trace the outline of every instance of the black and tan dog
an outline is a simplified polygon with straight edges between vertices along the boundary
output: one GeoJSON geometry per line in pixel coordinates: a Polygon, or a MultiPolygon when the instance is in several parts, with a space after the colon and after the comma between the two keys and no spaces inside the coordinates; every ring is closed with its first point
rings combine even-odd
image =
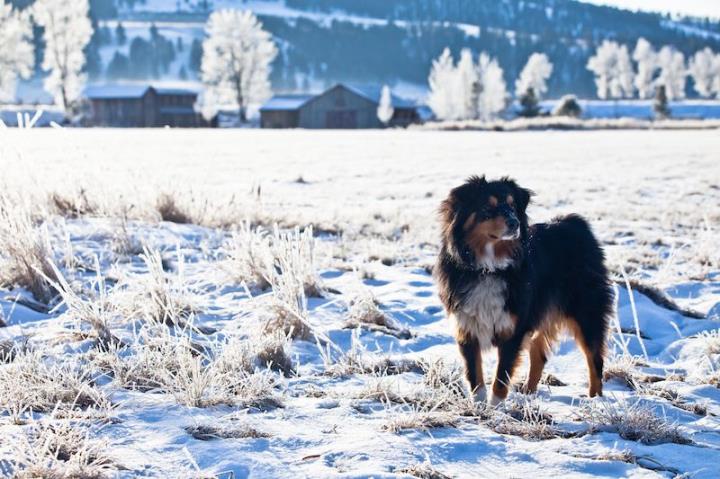
{"type": "Polygon", "coordinates": [[[522,348],[529,348],[530,368],[523,392],[535,392],[553,342],[563,329],[570,330],[586,357],[589,373],[589,396],[602,395],[602,377],[609,318],[613,305],[613,294],[604,263],[604,254],[586,221],[576,214],[558,218],[549,223],[529,226],[526,211],[532,193],[507,178],[489,182],[483,177],[471,177],[462,185],[453,189],[441,205],[442,247],[435,269],[441,300],[456,325],[456,336],[465,364],[467,379],[477,401],[486,401],[481,354],[493,346],[498,347],[498,362],[491,404],[504,400],[522,348]]]}

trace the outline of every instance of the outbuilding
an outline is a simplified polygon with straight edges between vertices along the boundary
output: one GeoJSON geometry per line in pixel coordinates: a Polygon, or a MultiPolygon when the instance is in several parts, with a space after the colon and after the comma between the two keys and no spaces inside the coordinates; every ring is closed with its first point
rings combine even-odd
{"type": "Polygon", "coordinates": [[[86,121],[89,126],[119,127],[207,127],[216,126],[216,121],[207,121],[195,110],[194,106],[197,100],[198,92],[192,89],[130,84],[124,85],[92,85],[85,88],[84,95],[89,104],[86,121]]]}
{"type": "Polygon", "coordinates": [[[406,126],[420,121],[417,106],[413,103],[395,96],[391,98],[394,111],[393,116],[388,125],[381,123],[377,115],[381,94],[381,87],[339,84],[317,95],[276,95],[260,108],[262,128],[352,129],[357,128],[382,128],[387,126],[406,126]]]}

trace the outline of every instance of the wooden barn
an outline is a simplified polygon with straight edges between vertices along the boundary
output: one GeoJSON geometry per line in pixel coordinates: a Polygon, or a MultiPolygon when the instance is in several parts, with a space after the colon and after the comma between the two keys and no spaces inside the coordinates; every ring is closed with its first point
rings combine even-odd
{"type": "MultiPolygon", "coordinates": [[[[276,95],[260,108],[262,128],[355,129],[353,128],[381,128],[385,127],[376,116],[381,94],[381,88],[343,84],[339,84],[318,95],[276,95]]],[[[406,100],[392,96],[393,116],[388,126],[405,126],[421,121],[416,105],[406,100]]]]}
{"type": "Polygon", "coordinates": [[[92,85],[85,88],[84,95],[90,104],[87,119],[88,126],[119,127],[209,127],[216,126],[216,121],[207,122],[194,108],[199,92],[189,89],[158,87],[146,85],[92,85]]]}

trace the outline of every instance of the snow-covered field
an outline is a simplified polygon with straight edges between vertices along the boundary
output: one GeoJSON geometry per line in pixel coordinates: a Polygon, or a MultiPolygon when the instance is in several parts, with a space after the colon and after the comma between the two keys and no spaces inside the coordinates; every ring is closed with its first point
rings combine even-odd
{"type": "MultiPolygon", "coordinates": [[[[5,130],[0,130],[0,321],[0,349],[6,351],[0,367],[0,474],[25,477],[560,477],[716,477],[720,456],[720,176],[718,131],[458,132],[411,131],[113,130],[5,130]],[[603,399],[587,400],[585,361],[570,340],[559,345],[537,396],[514,394],[498,411],[472,405],[459,380],[457,350],[429,272],[437,250],[436,208],[448,189],[471,174],[510,175],[537,193],[528,213],[534,222],[572,211],[587,215],[603,243],[618,286],[618,309],[603,399]]],[[[486,355],[486,372],[492,371],[493,355],[486,355]]]]}

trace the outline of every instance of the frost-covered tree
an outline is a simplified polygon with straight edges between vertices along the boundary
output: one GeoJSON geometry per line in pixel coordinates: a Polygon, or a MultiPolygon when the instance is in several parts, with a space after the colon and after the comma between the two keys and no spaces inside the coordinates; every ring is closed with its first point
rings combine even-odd
{"type": "Polygon", "coordinates": [[[711,88],[712,92],[718,97],[720,98],[720,53],[714,57],[714,62],[713,62],[715,74],[711,88]]]}
{"type": "Polygon", "coordinates": [[[457,94],[456,88],[457,84],[457,80],[456,67],[449,49],[445,48],[439,57],[433,61],[428,81],[429,85],[429,92],[427,103],[437,118],[441,120],[455,120],[460,118],[461,114],[458,107],[457,94]]]}
{"type": "Polygon", "coordinates": [[[533,53],[528,60],[515,83],[515,93],[517,97],[524,96],[531,88],[539,101],[547,91],[547,81],[552,74],[553,69],[553,65],[544,53],[533,53]]]}
{"type": "Polygon", "coordinates": [[[595,79],[598,97],[602,99],[613,98],[615,99],[632,96],[633,92],[633,81],[634,73],[627,47],[612,41],[605,40],[598,48],[595,55],[588,60],[587,68],[595,74],[595,79]]]}
{"type": "Polygon", "coordinates": [[[269,78],[271,63],[277,55],[277,49],[270,35],[252,12],[227,9],[213,12],[210,16],[205,29],[207,37],[203,44],[203,53],[201,67],[201,77],[205,90],[200,106],[204,116],[208,118],[212,117],[220,105],[233,105],[237,108],[241,122],[247,121],[247,106],[259,103],[267,99],[271,93],[269,78]]]}
{"type": "Polygon", "coordinates": [[[0,101],[12,101],[15,96],[17,77],[27,78],[31,75],[34,63],[34,51],[32,43],[32,31],[28,16],[13,9],[11,4],[6,4],[4,0],[0,0],[0,101]]]}
{"type": "Polygon", "coordinates": [[[485,120],[493,118],[506,107],[507,92],[502,70],[495,59],[491,58],[485,53],[481,53],[476,65],[473,61],[470,50],[463,50],[456,66],[453,61],[450,50],[446,48],[440,56],[433,63],[429,78],[430,92],[428,99],[428,104],[438,119],[444,120],[462,120],[479,118],[485,120]]]}
{"type": "Polygon", "coordinates": [[[392,98],[390,89],[386,84],[382,89],[381,95],[377,112],[378,119],[384,124],[387,124],[392,118],[394,113],[394,109],[392,103],[392,98]]]}
{"type": "Polygon", "coordinates": [[[459,119],[471,119],[477,117],[477,109],[479,89],[478,73],[477,68],[473,60],[472,53],[469,49],[462,49],[455,73],[455,80],[450,83],[454,85],[455,92],[454,95],[456,103],[457,115],[459,119]]]}
{"type": "Polygon", "coordinates": [[[716,56],[710,48],[706,47],[705,49],[697,51],[694,56],[689,60],[688,71],[693,80],[695,91],[702,97],[710,97],[713,93],[713,87],[716,78],[720,73],[717,68],[716,56]]]}
{"type": "Polygon", "coordinates": [[[477,67],[478,73],[478,83],[479,85],[477,98],[478,112],[478,118],[486,121],[494,118],[505,108],[508,95],[502,69],[499,65],[496,59],[492,58],[484,52],[480,54],[477,67]]]}
{"type": "Polygon", "coordinates": [[[85,64],[85,57],[84,50],[91,38],[93,31],[91,22],[88,16],[89,8],[87,0],[37,0],[33,6],[33,16],[38,24],[44,28],[43,38],[46,44],[42,66],[44,70],[49,71],[44,83],[45,89],[53,95],[57,104],[63,107],[66,117],[70,117],[77,101],[80,97],[86,76],[82,71],[85,64]]]}
{"type": "Polygon", "coordinates": [[[637,72],[634,79],[634,85],[638,92],[639,98],[643,99],[652,98],[655,88],[654,83],[654,79],[658,66],[657,54],[652,45],[645,38],[639,38],[633,53],[633,59],[637,64],[637,72]]]}
{"type": "Polygon", "coordinates": [[[670,46],[664,46],[660,51],[658,55],[658,62],[660,69],[660,73],[656,81],[656,85],[663,85],[665,88],[665,93],[668,100],[680,99],[685,98],[685,90],[687,71],[685,64],[685,59],[683,53],[676,50],[670,46]]]}

